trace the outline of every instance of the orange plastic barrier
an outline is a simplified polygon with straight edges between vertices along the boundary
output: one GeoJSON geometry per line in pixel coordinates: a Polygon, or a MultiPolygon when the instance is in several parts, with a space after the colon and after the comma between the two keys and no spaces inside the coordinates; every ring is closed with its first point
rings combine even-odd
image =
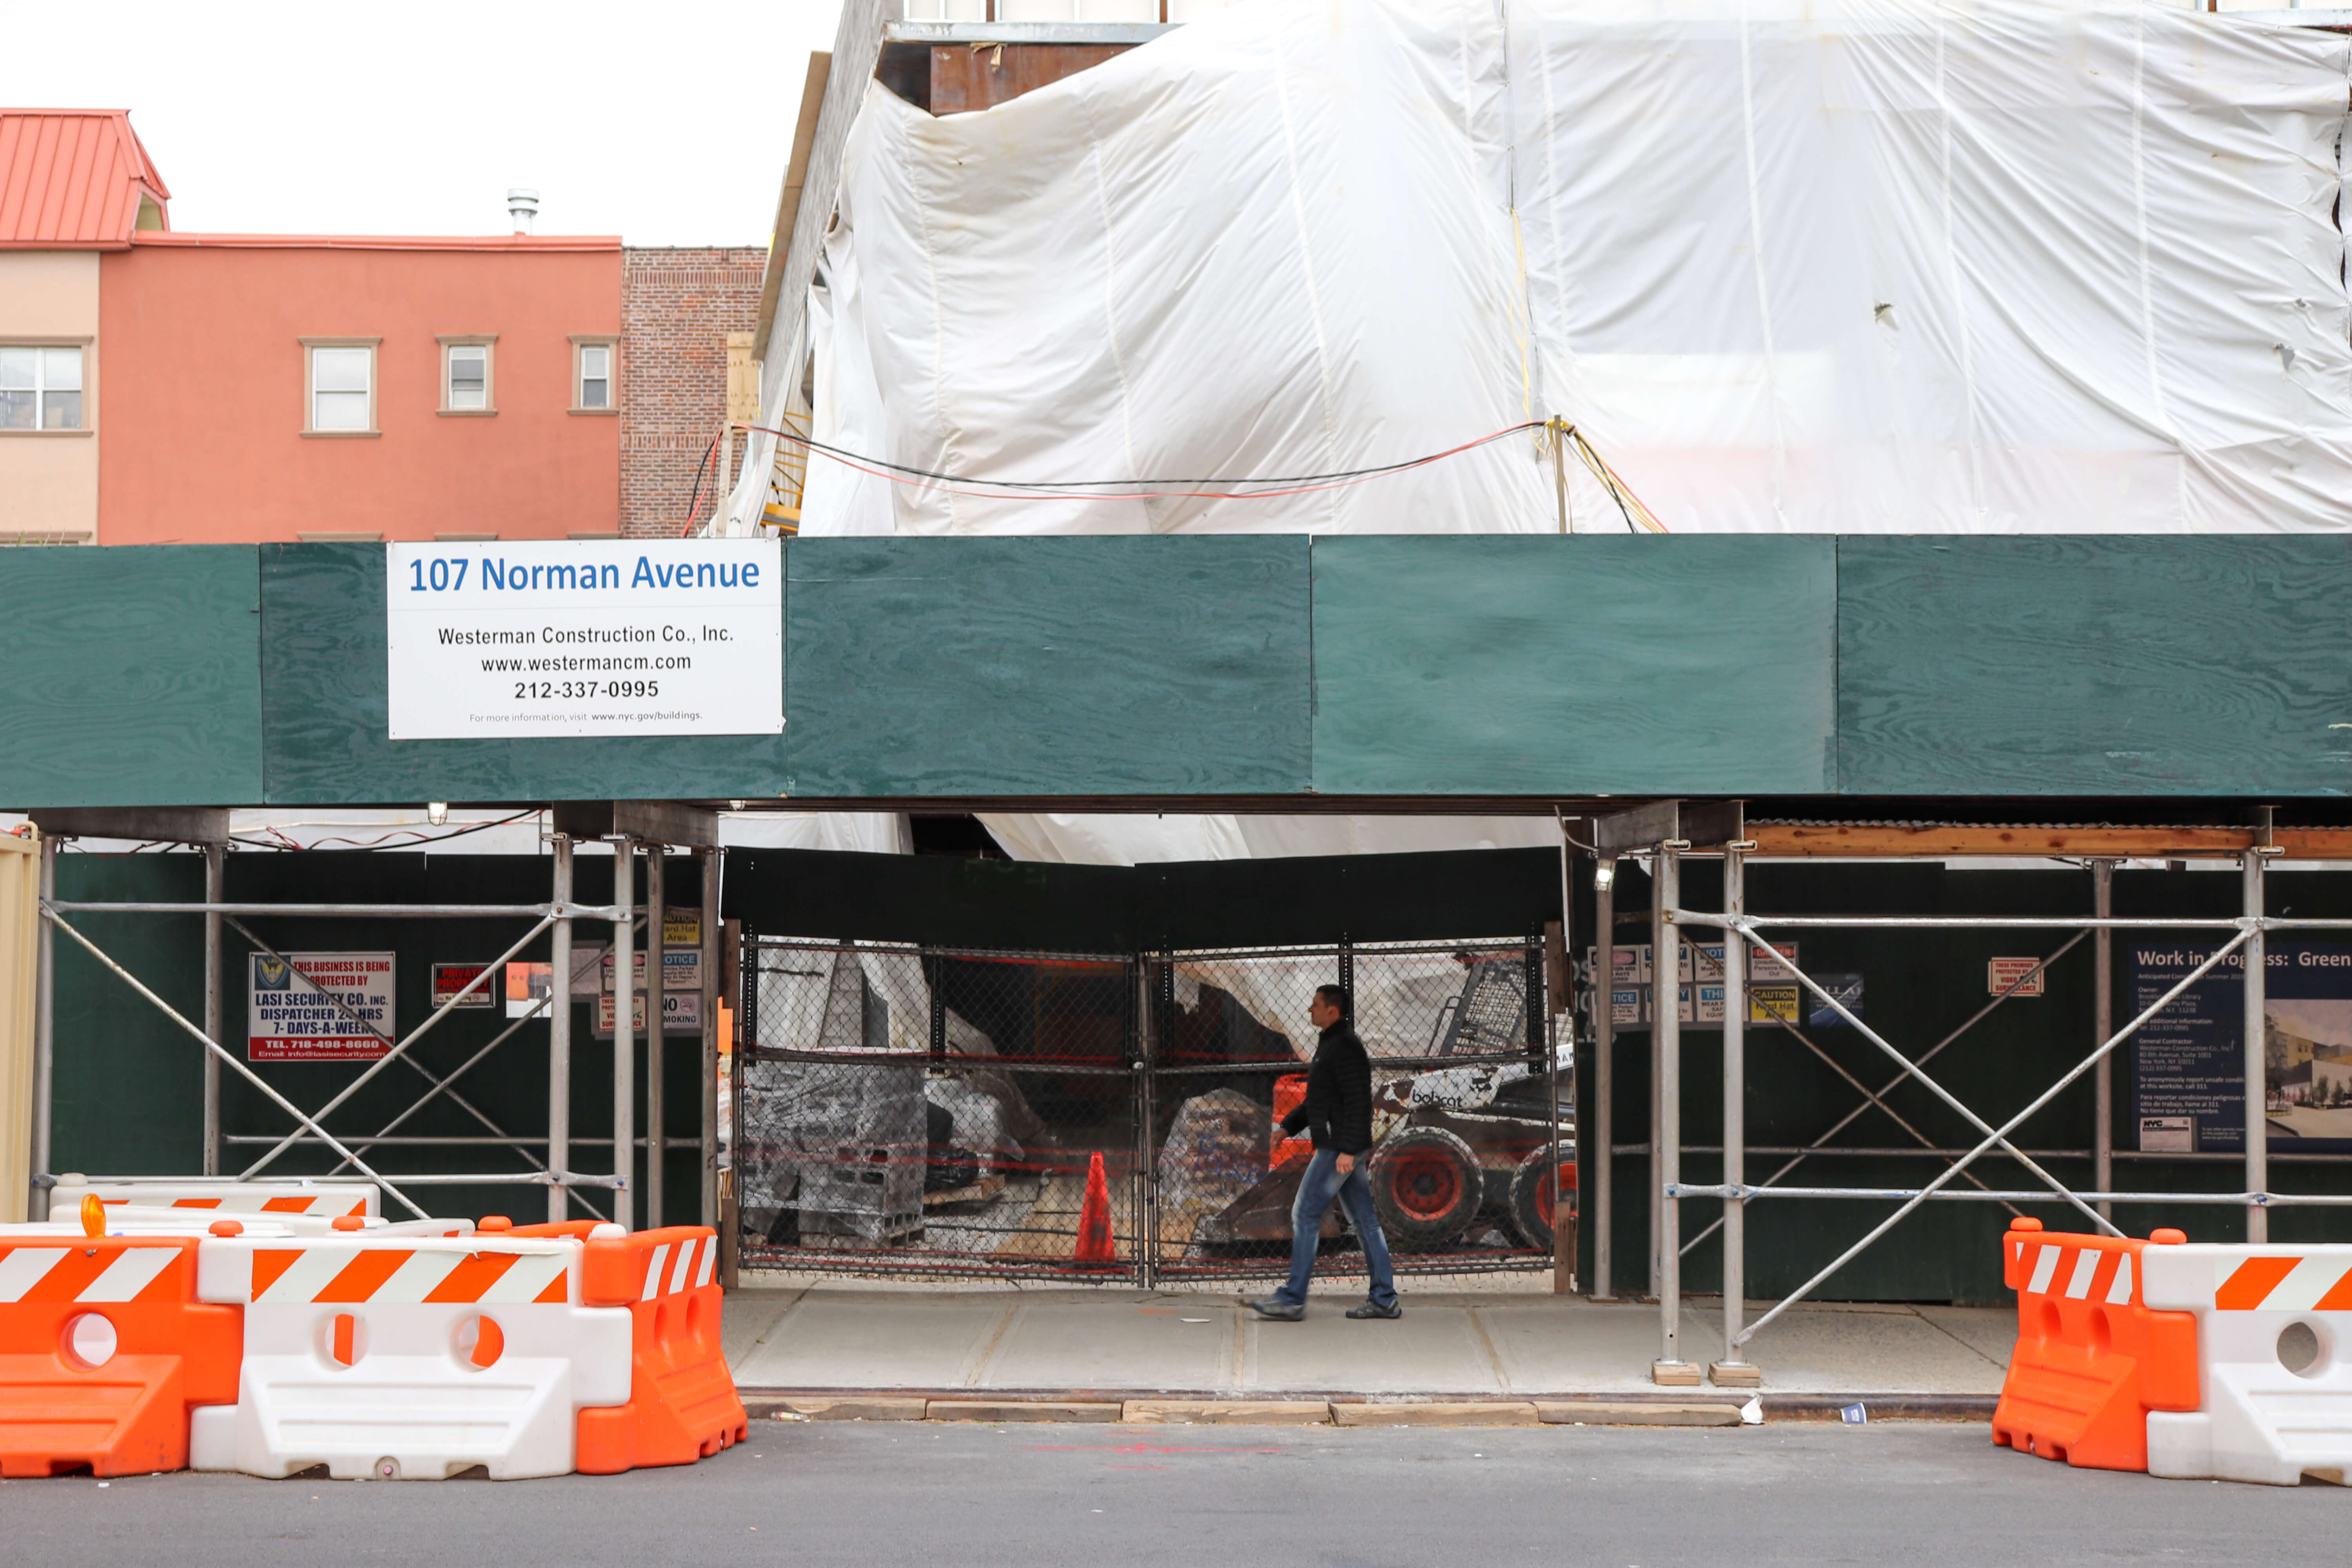
{"type": "MultiPolygon", "coordinates": [[[[1276,1131],[1278,1135],[1282,1120],[1305,1101],[1307,1079],[1304,1073],[1278,1077],[1274,1083],[1272,1116],[1276,1131]]],[[[1304,1137],[1285,1138],[1277,1135],[1272,1142],[1269,1152],[1268,1169],[1279,1168],[1296,1158],[1302,1163],[1313,1153],[1311,1139],[1304,1137]]]]}
{"type": "Polygon", "coordinates": [[[583,1474],[611,1474],[636,1468],[690,1464],[746,1438],[749,1421],[721,1351],[722,1289],[715,1281],[717,1236],[709,1226],[673,1226],[606,1238],[592,1236],[585,1240],[582,1300],[589,1306],[628,1306],[634,1318],[630,1400],[625,1405],[583,1409],[578,1413],[576,1468],[583,1474]]]}
{"type": "Polygon", "coordinates": [[[2147,1247],[2185,1242],[2180,1231],[2159,1229],[2147,1240],[2044,1232],[2038,1220],[2020,1218],[2003,1237],[2005,1282],[2018,1290],[2020,1334],[1992,1423],[1993,1442],[2084,1468],[2142,1471],[2147,1468],[2147,1416],[2150,1410],[2189,1411],[2199,1406],[2196,1320],[2190,1313],[2152,1310],[2145,1305],[2141,1256],[2147,1247]]]}
{"type": "Polygon", "coordinates": [[[198,1304],[195,1299],[197,1237],[0,1236],[0,1477],[40,1477],[83,1469],[101,1478],[184,1468],[188,1461],[190,1407],[236,1402],[241,1360],[242,1316],[236,1307],[198,1304]]]}

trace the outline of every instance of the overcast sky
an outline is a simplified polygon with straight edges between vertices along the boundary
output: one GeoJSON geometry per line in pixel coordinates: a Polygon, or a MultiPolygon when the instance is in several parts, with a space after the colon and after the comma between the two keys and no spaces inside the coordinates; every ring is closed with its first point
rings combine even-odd
{"type": "Polygon", "coordinates": [[[669,0],[625,5],[515,0],[404,0],[398,5],[126,0],[0,0],[0,103],[9,107],[126,108],[172,192],[171,226],[182,231],[462,235],[508,232],[505,191],[535,186],[542,196],[539,233],[616,234],[642,245],[766,244],[810,51],[831,48],[840,0],[669,0]]]}

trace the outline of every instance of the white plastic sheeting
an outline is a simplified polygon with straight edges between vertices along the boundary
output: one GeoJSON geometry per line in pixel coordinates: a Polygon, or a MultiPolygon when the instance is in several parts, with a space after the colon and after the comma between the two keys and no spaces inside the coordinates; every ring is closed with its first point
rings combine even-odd
{"type": "MultiPolygon", "coordinates": [[[[846,147],[816,342],[819,426],[842,447],[973,480],[1150,480],[1316,474],[1422,456],[1532,416],[1571,418],[1675,531],[2198,531],[2341,528],[2352,515],[2352,362],[2336,202],[2347,41],[2273,20],[2106,3],[1721,0],[1273,0],[1228,11],[989,111],[934,119],[874,87],[846,147]]],[[[1411,474],[1273,500],[1001,500],[887,483],[816,461],[804,532],[1543,531],[1558,526],[1549,464],[1522,437],[1411,474]]],[[[1623,527],[1596,488],[1577,484],[1577,527],[1623,527]]]]}
{"type": "MultiPolygon", "coordinates": [[[[1531,417],[1572,420],[1673,531],[2005,531],[2331,530],[2352,522],[2352,325],[2336,208],[2350,53],[2345,37],[2263,18],[2069,0],[1267,0],[1215,16],[990,111],[934,120],[876,86],[850,138],[811,324],[819,440],[969,481],[1183,480],[1320,474],[1422,456],[1531,417]]],[[[811,465],[804,533],[1549,531],[1559,526],[1550,461],[1523,435],[1411,473],[1273,500],[1015,500],[896,483],[818,458],[811,465]]],[[[1557,842],[1546,821],[992,816],[988,826],[1019,858],[1099,862],[1557,842]]],[[[1570,464],[1571,528],[1625,527],[1602,492],[1570,464]]]]}

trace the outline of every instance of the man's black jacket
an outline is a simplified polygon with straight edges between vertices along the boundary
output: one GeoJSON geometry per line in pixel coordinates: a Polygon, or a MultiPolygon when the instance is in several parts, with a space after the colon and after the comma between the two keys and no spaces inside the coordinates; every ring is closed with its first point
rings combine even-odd
{"type": "Polygon", "coordinates": [[[1305,1100],[1281,1122],[1285,1133],[1295,1136],[1302,1125],[1309,1131],[1314,1148],[1360,1155],[1370,1150],[1371,1078],[1367,1049],[1349,1023],[1343,1020],[1322,1031],[1309,1068],[1305,1100]]]}

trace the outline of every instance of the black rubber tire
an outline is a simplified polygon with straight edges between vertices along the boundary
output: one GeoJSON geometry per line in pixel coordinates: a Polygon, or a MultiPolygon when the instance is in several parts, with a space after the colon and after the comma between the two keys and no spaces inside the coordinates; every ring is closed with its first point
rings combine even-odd
{"type": "MultiPolygon", "coordinates": [[[[1513,1228],[1527,1246],[1549,1253],[1554,1246],[1554,1184],[1552,1151],[1538,1148],[1521,1162],[1511,1178],[1508,1215],[1513,1228]]],[[[1567,1194],[1571,1215],[1575,1213],[1577,1189],[1571,1186],[1567,1194]]],[[[1563,1148],[1559,1154],[1559,1163],[1572,1163],[1573,1152],[1563,1148]]]]}
{"type": "Polygon", "coordinates": [[[1421,1127],[1402,1130],[1376,1148],[1370,1156],[1368,1177],[1385,1237],[1393,1250],[1409,1252],[1441,1247],[1458,1238],[1472,1224],[1481,1206],[1484,1184],[1479,1164],[1465,1141],[1441,1128],[1421,1127]]]}

